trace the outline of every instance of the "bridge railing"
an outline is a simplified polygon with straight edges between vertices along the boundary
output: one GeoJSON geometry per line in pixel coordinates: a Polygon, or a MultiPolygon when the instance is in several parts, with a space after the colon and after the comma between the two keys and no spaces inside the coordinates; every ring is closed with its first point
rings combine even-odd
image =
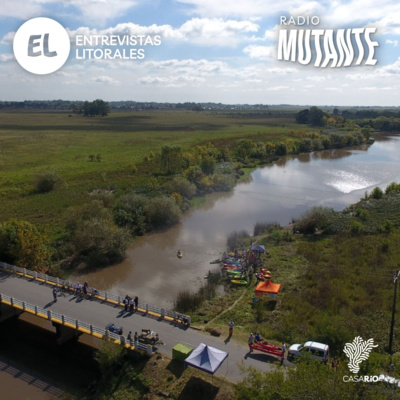
{"type": "MultiPolygon", "coordinates": [[[[119,335],[104,328],[101,328],[93,325],[64,315],[26,302],[1,293],[0,294],[0,303],[4,303],[21,310],[29,312],[40,317],[75,329],[79,331],[99,337],[105,340],[113,340],[116,344],[127,345],[127,339],[123,335],[119,335]]],[[[148,355],[152,355],[152,346],[144,344],[140,342],[134,343],[134,349],[145,351],[148,355]]]]}
{"type": "MultiPolygon", "coordinates": [[[[0,267],[6,270],[11,271],[33,279],[42,281],[46,283],[72,291],[75,291],[77,283],[55,277],[45,274],[12,265],[0,261],[0,267]]],[[[138,302],[138,308],[145,311],[147,314],[152,313],[164,318],[170,319],[179,323],[183,323],[187,325],[191,325],[191,317],[187,315],[170,310],[154,306],[143,302],[138,302]]],[[[99,299],[122,306],[123,304],[124,297],[120,296],[104,291],[88,287],[88,294],[99,299]]]]}

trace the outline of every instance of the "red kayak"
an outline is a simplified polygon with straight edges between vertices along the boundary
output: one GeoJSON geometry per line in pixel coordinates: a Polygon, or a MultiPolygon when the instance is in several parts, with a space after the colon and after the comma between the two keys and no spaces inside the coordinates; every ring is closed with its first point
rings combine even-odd
{"type": "Polygon", "coordinates": [[[254,350],[258,350],[265,353],[272,354],[281,357],[285,356],[284,355],[284,353],[281,347],[274,345],[270,344],[267,342],[259,342],[255,341],[253,345],[249,345],[254,350]]]}

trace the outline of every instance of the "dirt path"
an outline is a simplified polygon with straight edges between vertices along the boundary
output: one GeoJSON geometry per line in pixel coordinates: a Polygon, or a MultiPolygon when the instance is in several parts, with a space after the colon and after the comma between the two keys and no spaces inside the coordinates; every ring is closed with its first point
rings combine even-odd
{"type": "Polygon", "coordinates": [[[212,320],[208,321],[208,324],[210,324],[223,315],[227,312],[234,308],[237,304],[243,297],[246,292],[246,290],[245,289],[242,293],[242,295],[228,308],[213,318],[212,320]]]}

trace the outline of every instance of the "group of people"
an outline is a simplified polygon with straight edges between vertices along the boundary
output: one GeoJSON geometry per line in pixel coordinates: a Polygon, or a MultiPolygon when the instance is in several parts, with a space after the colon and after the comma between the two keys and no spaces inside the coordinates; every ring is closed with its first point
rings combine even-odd
{"type": "MultiPolygon", "coordinates": [[[[85,281],[83,285],[78,282],[76,284],[72,284],[68,283],[67,286],[64,286],[64,289],[75,292],[76,294],[80,296],[81,295],[88,296],[90,289],[90,296],[94,296],[98,294],[97,290],[93,288],[89,289],[89,284],[85,281]]],[[[53,287],[52,291],[54,302],[57,302],[57,298],[59,290],[57,287],[53,287]]]]}
{"type": "Polygon", "coordinates": [[[131,344],[135,343],[135,345],[138,341],[138,334],[136,331],[132,340],[132,333],[130,330],[127,337],[127,341],[131,344]]]}
{"type": "Polygon", "coordinates": [[[75,289],[76,293],[80,295],[81,294],[87,296],[88,292],[88,287],[89,287],[87,282],[85,281],[83,285],[82,285],[78,282],[77,284],[76,282],[75,289]]]}
{"type": "Polygon", "coordinates": [[[123,304],[124,302],[124,308],[125,312],[129,312],[133,313],[133,311],[138,310],[138,296],[136,296],[133,298],[131,297],[127,294],[124,299],[123,304]]]}

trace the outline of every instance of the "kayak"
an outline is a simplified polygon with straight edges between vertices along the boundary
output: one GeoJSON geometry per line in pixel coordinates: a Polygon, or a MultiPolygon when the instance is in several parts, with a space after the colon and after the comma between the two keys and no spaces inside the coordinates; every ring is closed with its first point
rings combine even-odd
{"type": "Polygon", "coordinates": [[[281,357],[283,357],[284,353],[282,348],[278,346],[270,344],[267,342],[259,342],[255,341],[250,347],[251,349],[256,350],[281,357]]]}
{"type": "Polygon", "coordinates": [[[247,275],[241,270],[231,270],[226,272],[226,276],[229,278],[240,278],[244,275],[247,275]]]}
{"type": "Polygon", "coordinates": [[[232,284],[239,285],[246,285],[248,284],[247,280],[240,279],[242,280],[236,279],[232,279],[231,282],[232,284]]]}

